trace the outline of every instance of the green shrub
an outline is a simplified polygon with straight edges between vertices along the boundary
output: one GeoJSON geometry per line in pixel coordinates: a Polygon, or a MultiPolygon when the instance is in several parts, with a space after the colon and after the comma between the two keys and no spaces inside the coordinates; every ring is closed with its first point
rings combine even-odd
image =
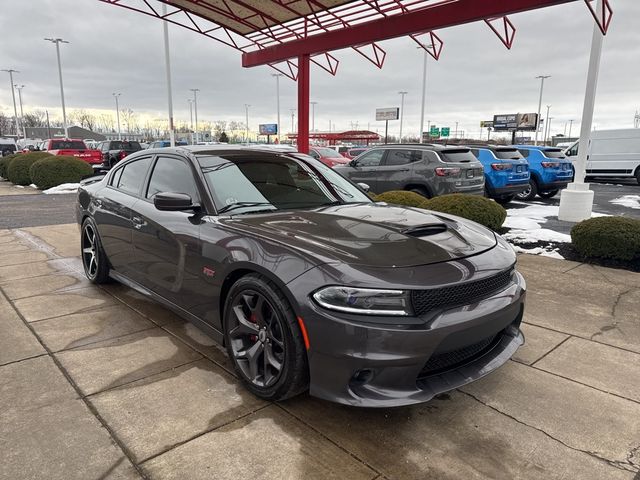
{"type": "Polygon", "coordinates": [[[587,257],[605,258],[628,261],[640,258],[640,220],[624,217],[615,217],[600,217],[588,219],[578,223],[571,230],[571,237],[574,248],[581,254],[587,257]]]}
{"type": "Polygon", "coordinates": [[[7,168],[7,175],[8,180],[17,185],[28,185],[32,183],[29,171],[31,165],[42,158],[52,156],[46,152],[33,152],[29,153],[16,155],[16,157],[12,159],[7,168]]]}
{"type": "Polygon", "coordinates": [[[8,175],[7,171],[9,162],[18,156],[17,154],[11,154],[3,157],[0,157],[0,177],[5,178],[3,179],[8,179],[8,175]]]}
{"type": "Polygon", "coordinates": [[[502,225],[506,218],[507,214],[506,210],[500,205],[494,201],[484,197],[474,195],[460,194],[449,194],[430,199],[423,208],[427,209],[459,216],[479,223],[493,230],[499,229],[502,225]]]}
{"type": "Polygon", "coordinates": [[[73,156],[50,156],[52,157],[42,159],[32,164],[30,170],[30,175],[34,183],[41,189],[46,189],[66,183],[78,183],[85,176],[93,173],[92,167],[87,163],[73,156]]]}
{"type": "Polygon", "coordinates": [[[398,190],[396,191],[389,191],[376,196],[375,201],[405,206],[421,208],[427,208],[426,204],[428,200],[424,197],[414,192],[398,190]]]}

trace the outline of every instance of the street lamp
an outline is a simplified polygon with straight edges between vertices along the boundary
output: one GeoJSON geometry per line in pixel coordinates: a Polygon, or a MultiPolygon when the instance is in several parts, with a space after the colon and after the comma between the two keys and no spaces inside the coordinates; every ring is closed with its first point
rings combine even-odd
{"type": "Polygon", "coordinates": [[[49,41],[55,44],[56,48],[58,68],[61,97],[63,120],[63,125],[65,132],[65,137],[68,138],[68,129],[66,117],[66,113],[64,96],[64,92],[61,65],[59,43],[70,43],[60,38],[46,38],[43,40],[49,41]]]}
{"type": "Polygon", "coordinates": [[[402,131],[403,125],[404,105],[404,99],[405,95],[409,92],[405,91],[400,91],[398,92],[401,96],[401,100],[400,121],[399,143],[402,143],[402,131]]]}
{"type": "Polygon", "coordinates": [[[294,121],[296,109],[290,109],[291,115],[291,132],[293,135],[294,131],[294,121]]]}
{"type": "Polygon", "coordinates": [[[420,129],[419,133],[420,137],[419,143],[423,143],[423,135],[424,121],[426,98],[427,64],[427,60],[428,54],[427,50],[422,47],[416,47],[424,51],[423,66],[422,91],[421,109],[420,120],[420,129]]]}
{"type": "Polygon", "coordinates": [[[540,120],[541,109],[544,83],[544,80],[551,77],[550,75],[541,75],[534,78],[538,78],[541,80],[539,97],[539,101],[537,115],[537,123],[536,127],[534,145],[538,146],[538,136],[540,120]]]}
{"type": "Polygon", "coordinates": [[[249,138],[249,107],[252,105],[248,104],[244,104],[245,108],[246,124],[246,141],[248,144],[249,138]]]}
{"type": "Polygon", "coordinates": [[[191,139],[191,143],[194,144],[194,140],[193,121],[193,100],[191,99],[187,99],[189,105],[190,117],[190,121],[191,139]]]}
{"type": "Polygon", "coordinates": [[[3,69],[2,71],[9,73],[10,81],[10,86],[12,95],[14,110],[14,116],[16,132],[16,136],[19,136],[19,127],[18,120],[16,103],[15,98],[15,93],[13,81],[13,73],[20,73],[16,70],[10,69],[3,69]]]}
{"type": "Polygon", "coordinates": [[[121,140],[121,128],[119,112],[119,97],[122,93],[112,93],[113,96],[115,100],[116,108],[117,123],[118,133],[118,140],[121,140]]]}
{"type": "Polygon", "coordinates": [[[575,120],[571,119],[569,121],[569,127],[568,138],[570,139],[571,137],[572,125],[574,121],[575,120]]]}
{"type": "Polygon", "coordinates": [[[271,74],[272,77],[275,77],[276,81],[276,86],[277,108],[277,132],[279,138],[281,136],[280,113],[280,99],[279,78],[285,75],[278,73],[276,74],[271,74]]]}
{"type": "Polygon", "coordinates": [[[197,99],[197,92],[201,90],[194,88],[193,88],[189,90],[192,91],[194,95],[193,103],[194,107],[195,117],[195,144],[197,144],[199,140],[198,129],[198,120],[197,99]]]}
{"type": "Polygon", "coordinates": [[[311,130],[312,132],[315,131],[315,105],[319,102],[311,101],[313,102],[309,102],[312,108],[312,126],[311,130]]]}
{"type": "Polygon", "coordinates": [[[19,96],[20,112],[20,122],[22,126],[23,138],[24,139],[26,139],[26,131],[25,127],[23,110],[22,93],[21,95],[22,89],[26,86],[24,85],[17,85],[16,83],[15,87],[18,91],[19,96]]]}
{"type": "Polygon", "coordinates": [[[458,131],[458,126],[459,122],[456,121],[455,123],[454,138],[455,139],[457,139],[458,131]]]}
{"type": "Polygon", "coordinates": [[[551,106],[552,105],[548,105],[546,106],[547,110],[545,124],[544,140],[544,144],[546,145],[548,134],[548,127],[549,117],[549,113],[551,106]]]}

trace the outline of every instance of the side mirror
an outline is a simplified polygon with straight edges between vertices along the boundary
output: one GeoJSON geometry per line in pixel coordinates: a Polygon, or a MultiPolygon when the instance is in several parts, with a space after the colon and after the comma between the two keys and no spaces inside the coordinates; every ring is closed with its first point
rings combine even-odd
{"type": "Polygon", "coordinates": [[[357,160],[354,159],[352,160],[348,163],[349,166],[353,168],[357,167],[357,160]]]}
{"type": "Polygon", "coordinates": [[[182,193],[168,192],[162,192],[155,195],[154,194],[153,201],[155,208],[162,211],[177,211],[195,209],[198,205],[194,205],[190,196],[182,193]]]}
{"type": "Polygon", "coordinates": [[[370,188],[370,186],[368,184],[364,183],[357,183],[358,186],[365,192],[369,192],[370,188]]]}

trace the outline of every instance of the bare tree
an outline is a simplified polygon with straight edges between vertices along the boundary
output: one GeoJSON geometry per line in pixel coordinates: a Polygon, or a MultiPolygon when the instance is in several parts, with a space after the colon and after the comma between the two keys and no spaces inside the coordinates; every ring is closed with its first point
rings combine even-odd
{"type": "Polygon", "coordinates": [[[0,112],[0,136],[6,135],[12,133],[12,118],[9,117],[0,112]]]}
{"type": "Polygon", "coordinates": [[[128,108],[129,109],[122,109],[120,112],[121,121],[126,124],[126,129],[129,134],[131,132],[137,128],[137,115],[132,109],[128,108]]]}
{"type": "Polygon", "coordinates": [[[104,132],[110,133],[115,131],[115,122],[112,114],[103,113],[99,117],[97,123],[100,129],[104,132]]]}
{"type": "Polygon", "coordinates": [[[34,110],[29,113],[26,113],[23,118],[24,125],[28,128],[35,127],[46,127],[47,124],[46,119],[46,113],[41,110],[34,110]]]}

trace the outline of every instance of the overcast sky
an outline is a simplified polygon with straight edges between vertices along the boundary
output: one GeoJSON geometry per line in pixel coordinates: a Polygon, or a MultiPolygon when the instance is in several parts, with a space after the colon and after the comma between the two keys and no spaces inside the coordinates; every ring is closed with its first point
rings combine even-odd
{"type": "MultiPolygon", "coordinates": [[[[121,92],[121,108],[130,108],[145,118],[166,118],[165,72],[161,21],[95,0],[3,0],[0,21],[0,69],[16,68],[15,83],[26,85],[23,92],[25,111],[38,108],[59,112],[60,98],[54,45],[44,41],[43,37],[61,37],[71,42],[61,47],[67,109],[113,109],[112,92],[121,92]]],[[[563,5],[511,16],[517,30],[514,46],[509,52],[483,22],[437,31],[445,45],[439,62],[429,61],[428,70],[426,119],[440,126],[450,126],[479,134],[479,121],[491,119],[494,114],[537,111],[539,84],[536,75],[553,75],[545,84],[543,105],[551,104],[552,133],[563,133],[567,120],[575,118],[574,135],[581,116],[593,21],[582,0],[563,5]]],[[[417,134],[419,127],[422,54],[411,39],[403,38],[380,43],[388,54],[382,71],[350,49],[333,53],[341,62],[335,77],[312,65],[311,99],[317,101],[315,123],[317,129],[328,129],[330,120],[337,129],[348,129],[357,121],[359,127],[384,130],[383,124],[375,122],[375,108],[400,106],[399,90],[409,91],[405,101],[404,134],[417,134]]],[[[199,88],[199,119],[244,121],[244,103],[250,104],[250,124],[276,122],[275,80],[269,67],[241,68],[240,52],[178,26],[170,26],[175,120],[189,120],[189,88],[199,88]]],[[[611,0],[615,15],[604,44],[594,122],[598,129],[632,127],[634,114],[640,107],[640,2],[636,0],[611,0]]],[[[281,122],[285,133],[291,129],[290,109],[296,107],[296,83],[283,77],[281,81],[281,122]]],[[[7,115],[13,115],[8,75],[0,72],[0,110],[7,115]]],[[[400,122],[390,122],[390,133],[397,133],[400,122]]]]}

